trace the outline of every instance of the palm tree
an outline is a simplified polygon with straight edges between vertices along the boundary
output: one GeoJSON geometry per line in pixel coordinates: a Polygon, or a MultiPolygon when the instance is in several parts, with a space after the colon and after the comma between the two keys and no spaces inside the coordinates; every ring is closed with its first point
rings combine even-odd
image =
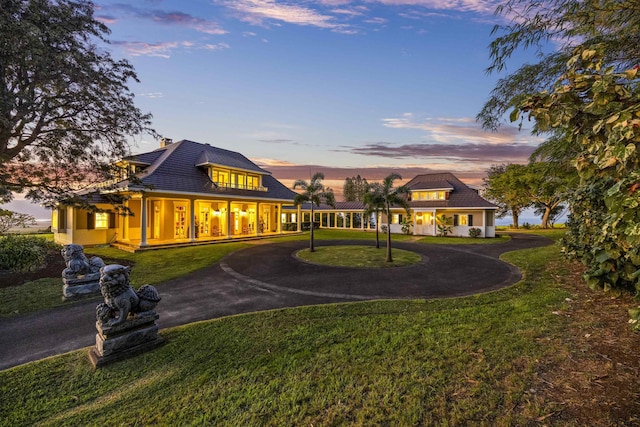
{"type": "Polygon", "coordinates": [[[403,195],[407,194],[410,190],[405,186],[394,188],[393,184],[395,180],[402,179],[400,175],[396,173],[392,173],[384,179],[381,185],[381,196],[384,204],[383,211],[385,212],[387,219],[387,247],[386,262],[392,262],[391,245],[391,228],[390,230],[391,214],[390,210],[392,206],[402,206],[407,212],[407,216],[409,213],[409,206],[407,200],[403,195]]]}
{"type": "Polygon", "coordinates": [[[384,200],[382,196],[382,187],[380,183],[370,183],[363,198],[363,202],[365,209],[365,216],[370,218],[372,214],[375,214],[376,222],[376,248],[380,249],[379,238],[379,215],[384,207],[384,200]]]}
{"type": "Polygon", "coordinates": [[[295,181],[293,188],[294,190],[299,187],[304,191],[296,196],[293,203],[297,206],[306,202],[311,202],[311,215],[310,238],[310,252],[314,252],[314,205],[320,206],[321,201],[335,208],[335,200],[333,192],[330,188],[325,188],[321,182],[324,178],[324,173],[318,172],[313,175],[310,181],[300,180],[295,181]]]}

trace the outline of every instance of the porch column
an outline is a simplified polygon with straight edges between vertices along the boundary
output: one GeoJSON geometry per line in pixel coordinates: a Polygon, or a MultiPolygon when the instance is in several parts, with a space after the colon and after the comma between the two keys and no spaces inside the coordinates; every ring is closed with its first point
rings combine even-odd
{"type": "MultiPolygon", "coordinates": [[[[415,235],[417,234],[416,229],[417,224],[416,221],[416,214],[414,210],[412,217],[413,217],[413,230],[412,234],[415,235]]],[[[423,221],[424,223],[424,218],[423,221]]]]}
{"type": "Polygon", "coordinates": [[[277,226],[276,233],[281,234],[283,233],[282,224],[282,203],[278,203],[276,207],[276,224],[277,226]]]}
{"type": "Polygon", "coordinates": [[[226,207],[227,214],[226,212],[227,218],[227,238],[231,239],[231,230],[232,226],[231,221],[231,201],[227,201],[227,209],[226,207]]]}
{"type": "Polygon", "coordinates": [[[195,225],[196,219],[195,204],[195,200],[191,198],[190,203],[190,225],[189,229],[190,233],[190,238],[191,242],[195,242],[195,225]]]}
{"type": "Polygon", "coordinates": [[[257,202],[256,205],[256,226],[255,224],[256,235],[259,236],[262,234],[261,227],[262,223],[262,213],[260,207],[261,206],[260,202],[257,202]]]}
{"type": "MultiPolygon", "coordinates": [[[[124,216],[121,216],[122,222],[122,238],[123,240],[127,238],[128,232],[127,234],[129,223],[129,219],[132,218],[128,215],[124,216]]],[[[126,208],[130,207],[129,206],[129,200],[124,201],[125,211],[126,213],[126,208]]]]}
{"type": "Polygon", "coordinates": [[[302,223],[301,216],[301,206],[299,203],[297,206],[297,231],[300,232],[302,231],[301,227],[302,223]]]}
{"type": "Polygon", "coordinates": [[[141,225],[140,223],[141,231],[141,239],[140,246],[142,247],[148,245],[147,238],[147,200],[143,193],[141,199],[141,225]]]}
{"type": "Polygon", "coordinates": [[[487,226],[486,223],[486,215],[487,211],[485,210],[483,210],[483,218],[482,237],[486,237],[487,226]]]}
{"type": "Polygon", "coordinates": [[[348,228],[353,229],[353,224],[354,216],[353,212],[351,212],[349,213],[350,219],[350,227],[348,228]]]}
{"type": "Polygon", "coordinates": [[[432,232],[432,236],[434,236],[434,238],[437,234],[437,212],[434,208],[433,215],[433,219],[432,232]]]}

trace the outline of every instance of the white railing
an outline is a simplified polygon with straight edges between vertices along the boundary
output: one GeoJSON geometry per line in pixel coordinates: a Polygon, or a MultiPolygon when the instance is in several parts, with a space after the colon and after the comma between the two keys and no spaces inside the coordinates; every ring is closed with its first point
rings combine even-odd
{"type": "Polygon", "coordinates": [[[234,184],[228,183],[214,182],[219,188],[230,189],[236,189],[247,190],[258,191],[267,192],[269,188],[261,186],[243,185],[234,184]]]}

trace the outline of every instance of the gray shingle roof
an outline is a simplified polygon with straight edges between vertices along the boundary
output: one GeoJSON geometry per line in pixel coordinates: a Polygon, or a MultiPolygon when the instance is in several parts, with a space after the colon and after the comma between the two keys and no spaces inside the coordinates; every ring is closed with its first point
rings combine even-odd
{"type": "Polygon", "coordinates": [[[150,152],[128,156],[123,159],[131,162],[145,164],[151,164],[161,155],[165,152],[165,148],[161,148],[150,152]]]}
{"type": "Polygon", "coordinates": [[[152,160],[150,166],[136,176],[141,180],[141,185],[134,185],[127,181],[120,182],[119,187],[141,188],[145,186],[155,191],[198,193],[209,196],[216,195],[222,196],[226,195],[245,196],[256,198],[291,200],[295,197],[296,193],[286,187],[277,180],[267,171],[261,168],[239,153],[187,140],[182,140],[149,153],[137,155],[137,159],[152,160]],[[227,166],[233,169],[239,169],[256,172],[262,176],[262,184],[268,191],[246,190],[217,187],[209,178],[205,167],[197,165],[213,164],[227,166]]]}
{"type": "MultiPolygon", "coordinates": [[[[491,209],[497,207],[483,198],[474,190],[462,182],[451,173],[419,174],[405,185],[411,190],[420,190],[452,188],[449,199],[447,200],[435,200],[413,201],[408,202],[410,208],[436,208],[440,209],[453,208],[486,208],[491,209]]],[[[364,210],[364,205],[360,202],[336,202],[336,210],[364,210]]],[[[322,203],[320,207],[314,205],[314,210],[334,210],[331,206],[322,203]]],[[[309,203],[301,204],[302,210],[310,210],[311,207],[309,203]]]]}
{"type": "Polygon", "coordinates": [[[462,182],[451,173],[446,172],[444,173],[435,173],[418,175],[411,180],[406,185],[410,190],[414,190],[442,188],[443,183],[449,184],[450,188],[454,188],[451,192],[448,200],[435,200],[413,201],[408,202],[411,208],[460,208],[464,207],[485,208],[496,208],[496,206],[483,198],[475,191],[462,182]]]}

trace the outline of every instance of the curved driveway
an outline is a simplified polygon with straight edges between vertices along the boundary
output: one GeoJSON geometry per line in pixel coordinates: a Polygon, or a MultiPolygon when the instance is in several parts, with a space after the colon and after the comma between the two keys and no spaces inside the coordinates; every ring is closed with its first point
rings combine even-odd
{"type": "MultiPolygon", "coordinates": [[[[237,252],[220,263],[223,270],[241,280],[252,282],[255,286],[274,291],[341,299],[434,298],[466,295],[500,288],[517,282],[522,277],[516,268],[491,256],[464,250],[464,246],[427,245],[418,243],[392,242],[392,247],[412,251],[422,255],[422,262],[411,266],[368,269],[324,266],[304,262],[295,257],[295,252],[308,247],[308,242],[296,242],[257,246],[237,252]]],[[[318,241],[315,246],[362,245],[370,246],[371,242],[355,241],[318,241]]],[[[382,255],[386,250],[383,246],[380,250],[382,255]]]]}
{"type": "MultiPolygon", "coordinates": [[[[295,259],[292,254],[308,245],[307,241],[261,244],[230,254],[220,262],[185,276],[155,285],[163,298],[157,309],[160,316],[158,324],[163,328],[230,315],[278,308],[356,300],[390,298],[428,298],[458,296],[497,289],[517,282],[521,276],[516,268],[499,260],[499,255],[505,252],[551,244],[549,239],[531,235],[515,234],[508,243],[483,245],[434,245],[394,242],[392,247],[411,250],[423,254],[423,263],[406,267],[375,269],[365,269],[319,266],[295,259]]],[[[99,298],[70,305],[0,320],[0,370],[6,368],[95,344],[95,308],[99,298]]],[[[371,245],[371,241],[318,241],[315,245],[360,244],[371,245]]]]}

